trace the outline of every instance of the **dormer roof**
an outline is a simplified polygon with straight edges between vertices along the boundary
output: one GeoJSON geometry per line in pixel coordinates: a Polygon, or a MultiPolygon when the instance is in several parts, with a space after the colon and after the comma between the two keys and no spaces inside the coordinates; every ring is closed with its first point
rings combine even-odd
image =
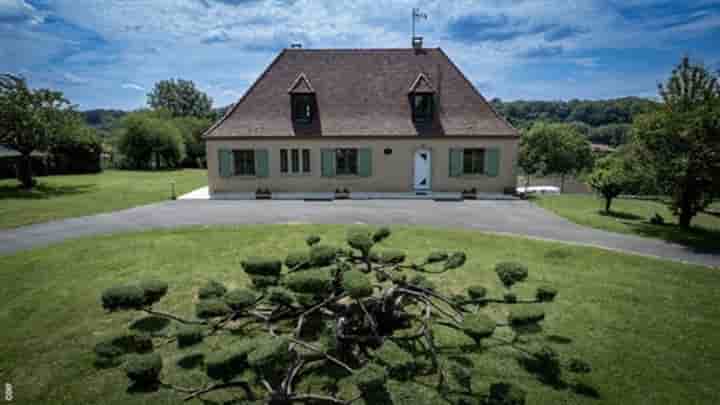
{"type": "Polygon", "coordinates": [[[420,73],[411,85],[409,89],[409,93],[434,93],[434,90],[428,78],[424,73],[420,73]]]}
{"type": "Polygon", "coordinates": [[[305,74],[301,72],[293,82],[288,91],[289,93],[294,94],[311,94],[315,92],[305,74]]]}

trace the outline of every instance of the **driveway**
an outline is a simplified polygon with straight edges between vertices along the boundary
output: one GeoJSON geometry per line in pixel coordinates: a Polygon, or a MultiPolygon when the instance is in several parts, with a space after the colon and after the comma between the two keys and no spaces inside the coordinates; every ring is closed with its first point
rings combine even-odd
{"type": "Polygon", "coordinates": [[[576,225],[527,201],[484,201],[438,202],[429,200],[345,200],[330,202],[269,201],[178,200],[148,205],[115,212],[34,225],[15,229],[0,231],[0,253],[6,254],[82,236],[192,225],[317,223],[330,224],[418,225],[475,229],[481,231],[520,235],[577,244],[588,245],[684,262],[720,267],[720,255],[696,251],[689,248],[663,241],[601,231],[576,225]]]}

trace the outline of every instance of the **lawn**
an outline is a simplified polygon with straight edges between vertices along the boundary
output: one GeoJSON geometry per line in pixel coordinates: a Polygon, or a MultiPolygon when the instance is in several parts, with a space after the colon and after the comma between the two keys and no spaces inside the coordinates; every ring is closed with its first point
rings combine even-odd
{"type": "MultiPolygon", "coordinates": [[[[515,260],[530,264],[530,277],[520,293],[528,293],[540,283],[554,284],[561,291],[556,301],[548,306],[542,339],[565,357],[580,357],[593,364],[592,385],[600,393],[597,399],[544,385],[521,369],[508,351],[491,345],[466,349],[473,362],[473,390],[481,393],[490,383],[510,379],[528,391],[528,404],[720,404],[717,377],[720,373],[720,293],[720,271],[592,248],[477,233],[401,226],[382,244],[405,249],[411,258],[424,257],[430,249],[463,250],[470,256],[465,266],[453,273],[430,276],[443,292],[461,292],[470,284],[482,284],[499,294],[500,287],[492,268],[500,260],[515,260]]],[[[120,369],[94,369],[92,349],[95,343],[110,334],[122,333],[128,322],[142,317],[135,313],[104,314],[99,303],[99,292],[110,286],[146,278],[159,278],[170,282],[171,293],[158,305],[159,309],[192,315],[192,292],[208,279],[218,279],[230,287],[246,285],[247,280],[238,263],[249,255],[274,255],[282,258],[288,250],[302,247],[307,233],[321,234],[327,242],[341,244],[346,226],[276,225],[244,227],[198,227],[82,239],[0,258],[0,381],[13,384],[17,403],[167,404],[180,402],[180,397],[173,392],[128,393],[126,379],[120,369]]],[[[188,381],[172,358],[165,363],[164,378],[182,385],[198,385],[201,381],[188,381]]],[[[443,356],[458,352],[456,342],[438,330],[443,356]]],[[[198,369],[188,375],[203,378],[198,369]]],[[[210,350],[203,342],[198,351],[210,350]]]]}
{"type": "Polygon", "coordinates": [[[35,223],[112,211],[169,199],[171,191],[170,181],[175,181],[178,195],[191,191],[207,184],[207,170],[193,169],[151,172],[147,171],[130,171],[108,170],[98,174],[37,177],[38,185],[31,191],[19,189],[17,180],[11,179],[0,180],[0,228],[11,228],[35,223]]]}
{"type": "Polygon", "coordinates": [[[572,221],[578,224],[614,232],[633,234],[646,237],[658,238],[677,243],[700,250],[720,250],[720,215],[706,213],[702,213],[693,218],[691,230],[681,230],[677,224],[677,217],[674,217],[666,205],[660,202],[628,199],[613,199],[610,215],[604,212],[604,201],[592,195],[566,194],[564,195],[548,195],[538,196],[533,199],[538,205],[572,221]],[[665,220],[665,225],[653,225],[649,221],[658,212],[665,220]]]}

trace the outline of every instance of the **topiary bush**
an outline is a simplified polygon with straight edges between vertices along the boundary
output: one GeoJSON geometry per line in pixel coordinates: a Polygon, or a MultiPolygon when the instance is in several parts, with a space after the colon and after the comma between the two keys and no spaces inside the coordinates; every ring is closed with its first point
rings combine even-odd
{"type": "MultiPolygon", "coordinates": [[[[560,357],[550,348],[531,349],[532,337],[527,331],[541,332],[545,314],[543,307],[556,298],[557,290],[550,286],[537,287],[534,297],[523,298],[510,288],[528,279],[528,267],[518,263],[499,263],[494,269],[503,287],[498,291],[475,285],[468,286],[465,294],[447,295],[440,277],[466,264],[467,256],[462,252],[431,251],[427,258],[407,263],[405,252],[395,249],[378,249],[377,243],[387,239],[391,233],[386,227],[372,231],[369,227],[351,228],[346,235],[347,249],[320,244],[320,237],[308,236],[306,250],[290,252],[284,260],[262,257],[247,258],[241,262],[243,273],[252,281],[249,287],[229,290],[214,280],[199,288],[194,317],[189,318],[154,309],[168,292],[168,285],[159,281],[145,281],[136,286],[111,287],[101,294],[102,306],[109,311],[128,310],[140,311],[179,324],[168,337],[131,334],[104,340],[94,347],[97,358],[116,365],[126,358],[125,370],[131,382],[184,393],[186,399],[201,399],[215,391],[241,387],[245,401],[275,405],[301,403],[349,403],[359,398],[347,396],[356,390],[365,404],[525,404],[525,392],[511,383],[475,384],[474,360],[465,353],[482,354],[486,338],[495,338],[491,346],[508,346],[503,355],[512,350],[528,372],[536,374],[541,381],[559,386],[563,377],[560,357]],[[163,360],[153,347],[176,339],[179,351],[193,345],[192,361],[172,359],[183,369],[193,370],[199,383],[176,385],[171,381],[160,381],[163,360]],[[490,386],[489,392],[474,393],[472,386],[490,386]],[[452,348],[447,336],[456,336],[459,348],[452,348]],[[442,349],[434,336],[443,335],[442,349]],[[430,382],[437,377],[437,388],[430,382]],[[305,380],[313,375],[320,380],[305,380]]],[[[574,360],[566,367],[575,374],[584,373],[590,366],[574,360]]]]}

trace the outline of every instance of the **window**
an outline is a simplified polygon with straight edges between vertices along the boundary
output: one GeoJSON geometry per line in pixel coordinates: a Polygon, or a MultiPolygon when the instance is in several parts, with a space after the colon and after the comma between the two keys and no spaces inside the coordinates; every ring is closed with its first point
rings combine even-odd
{"type": "Polygon", "coordinates": [[[310,154],[310,149],[280,149],[280,167],[281,173],[310,173],[311,169],[310,154]]]}
{"type": "Polygon", "coordinates": [[[235,172],[236,175],[255,175],[255,158],[253,150],[234,150],[233,153],[234,154],[235,172]]]}
{"type": "Polygon", "coordinates": [[[484,174],[484,169],[485,149],[463,149],[463,174],[484,174]]]}
{"type": "Polygon", "coordinates": [[[358,175],[358,153],[357,149],[336,149],[336,173],[339,175],[358,175]]]}
{"type": "Polygon", "coordinates": [[[314,95],[310,94],[293,94],[292,97],[292,108],[293,122],[301,124],[307,124],[311,123],[313,114],[313,101],[314,95]]]}
{"type": "Polygon", "coordinates": [[[302,169],[303,173],[309,173],[311,172],[310,151],[309,149],[303,149],[302,152],[302,169]]]}
{"type": "Polygon", "coordinates": [[[432,121],[433,117],[433,94],[428,94],[420,93],[418,94],[414,94],[412,98],[413,100],[413,120],[416,122],[427,122],[432,121]]]}

